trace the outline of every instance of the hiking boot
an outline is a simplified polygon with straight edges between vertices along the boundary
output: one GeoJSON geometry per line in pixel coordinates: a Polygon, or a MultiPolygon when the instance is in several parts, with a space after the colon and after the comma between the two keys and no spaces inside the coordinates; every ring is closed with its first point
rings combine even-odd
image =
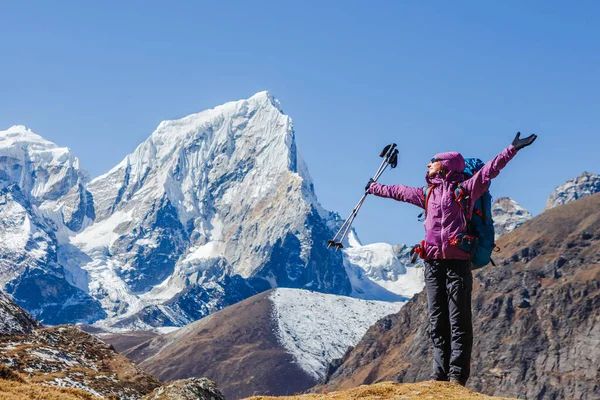
{"type": "Polygon", "coordinates": [[[468,382],[464,379],[456,377],[450,377],[449,380],[450,382],[455,383],[462,386],[466,386],[466,382],[468,382]]]}

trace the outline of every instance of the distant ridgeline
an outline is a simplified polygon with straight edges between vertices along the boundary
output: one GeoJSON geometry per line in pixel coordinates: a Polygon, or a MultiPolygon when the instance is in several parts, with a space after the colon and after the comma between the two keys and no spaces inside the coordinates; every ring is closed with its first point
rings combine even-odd
{"type": "MultiPolygon", "coordinates": [[[[352,231],[341,252],[329,251],[325,245],[342,223],[338,214],[325,210],[317,200],[308,169],[298,152],[291,118],[283,113],[278,101],[267,92],[260,92],[248,99],[233,102],[177,120],[162,122],[145,141],[109,172],[90,181],[77,158],[66,148],[60,147],[19,125],[0,132],[0,216],[0,288],[44,324],[83,322],[107,329],[150,329],[184,325],[273,287],[300,288],[370,300],[405,301],[423,288],[422,271],[408,264],[408,247],[381,243],[363,246],[352,231]]],[[[505,233],[520,225],[530,216],[515,204],[497,206],[494,215],[505,233]]],[[[563,189],[562,203],[598,191],[597,177],[589,173],[563,189]]]]}

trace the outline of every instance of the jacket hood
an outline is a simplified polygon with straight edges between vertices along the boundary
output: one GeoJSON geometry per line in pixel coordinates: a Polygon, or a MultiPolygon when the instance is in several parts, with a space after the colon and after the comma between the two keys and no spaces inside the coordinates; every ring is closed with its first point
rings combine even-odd
{"type": "Polygon", "coordinates": [[[464,177],[463,172],[465,168],[465,162],[463,156],[457,152],[445,152],[436,154],[434,158],[439,160],[441,164],[448,172],[448,173],[444,179],[439,173],[431,177],[426,174],[426,181],[431,184],[438,184],[445,180],[454,181],[462,181],[464,177]]]}

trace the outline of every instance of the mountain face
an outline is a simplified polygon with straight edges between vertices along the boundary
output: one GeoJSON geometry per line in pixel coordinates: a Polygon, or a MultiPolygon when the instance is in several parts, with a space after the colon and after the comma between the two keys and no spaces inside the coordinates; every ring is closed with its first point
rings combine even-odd
{"type": "Polygon", "coordinates": [[[74,287],[69,271],[62,268],[59,258],[60,239],[67,236],[72,229],[80,229],[93,218],[93,205],[89,193],[84,186],[88,175],[79,168],[79,161],[65,148],[60,148],[21,126],[15,126],[5,131],[0,131],[0,221],[0,239],[3,244],[0,261],[0,288],[5,290],[22,306],[43,322],[52,324],[67,321],[77,321],[102,318],[105,314],[97,301],[88,295],[87,291],[74,287]]]}
{"type": "Polygon", "coordinates": [[[324,210],[316,198],[308,170],[296,148],[292,122],[269,93],[262,91],[249,99],[233,102],[182,119],[162,122],[154,133],[112,170],[88,183],[88,174],[80,168],[78,159],[66,148],[61,148],[19,125],[0,132],[0,234],[6,246],[0,250],[0,287],[43,323],[85,322],[121,330],[182,326],[249,297],[275,287],[301,288],[368,299],[400,301],[412,295],[422,283],[418,270],[404,264],[405,249],[382,244],[365,246],[347,241],[345,250],[335,253],[324,245],[342,223],[338,214],[324,210]]]}
{"type": "Polygon", "coordinates": [[[497,239],[501,236],[512,231],[520,226],[527,221],[532,218],[532,215],[515,201],[507,197],[503,197],[495,200],[492,206],[492,217],[494,221],[495,235],[495,239],[497,239]]]}
{"type": "MultiPolygon", "coordinates": [[[[474,344],[469,387],[485,394],[524,398],[596,399],[600,397],[600,345],[600,228],[600,194],[595,194],[543,213],[516,230],[501,237],[497,242],[502,248],[496,267],[488,266],[474,272],[473,299],[474,344]]],[[[397,314],[384,318],[369,329],[361,341],[340,360],[332,364],[326,385],[313,389],[328,391],[388,380],[411,382],[429,379],[432,355],[430,341],[427,335],[427,300],[423,292],[408,302],[397,314]]]]}
{"type": "Polygon", "coordinates": [[[206,377],[218,383],[226,398],[241,398],[256,394],[285,395],[308,389],[325,376],[329,363],[343,355],[348,348],[356,344],[369,327],[380,318],[397,311],[404,303],[395,303],[368,301],[298,289],[278,288],[252,297],[166,335],[156,336],[140,344],[132,336],[115,334],[103,337],[144,368],[164,380],[170,380],[193,376],[206,377]]]}
{"type": "Polygon", "coordinates": [[[578,177],[569,180],[564,184],[557,187],[552,195],[548,199],[544,210],[548,210],[557,206],[566,204],[572,201],[600,192],[600,175],[594,174],[589,172],[585,172],[578,177]]]}
{"type": "Polygon", "coordinates": [[[90,293],[102,303],[111,324],[139,326],[183,325],[230,304],[274,286],[304,288],[348,295],[351,289],[341,256],[320,246],[332,235],[326,221],[330,216],[317,202],[305,164],[297,153],[291,119],[282,113],[277,101],[265,91],[249,99],[231,103],[178,120],[162,122],[152,135],[110,172],[93,180],[87,187],[93,198],[96,218],[93,224],[71,238],[70,242],[79,254],[70,253],[68,259],[72,270],[78,266],[88,272],[90,293]]]}

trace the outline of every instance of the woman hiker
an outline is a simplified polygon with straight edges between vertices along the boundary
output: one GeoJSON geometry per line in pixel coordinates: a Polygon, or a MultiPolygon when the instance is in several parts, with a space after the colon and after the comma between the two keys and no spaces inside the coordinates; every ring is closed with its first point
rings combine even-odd
{"type": "Polygon", "coordinates": [[[400,184],[388,186],[376,183],[371,178],[366,188],[368,193],[410,203],[425,209],[425,219],[424,224],[426,233],[422,253],[425,263],[425,281],[428,305],[429,323],[428,329],[434,348],[432,379],[437,380],[454,382],[464,386],[470,376],[470,362],[473,338],[471,304],[472,281],[470,253],[450,243],[458,234],[466,232],[466,219],[458,202],[455,198],[455,190],[459,184],[471,197],[469,210],[473,209],[473,204],[487,189],[491,180],[497,176],[502,168],[514,157],[518,150],[530,145],[536,140],[536,135],[521,139],[518,132],[511,145],[486,164],[468,180],[464,179],[465,162],[463,156],[456,152],[441,153],[434,156],[429,164],[426,179],[429,189],[426,202],[424,187],[408,187],[400,184]]]}

